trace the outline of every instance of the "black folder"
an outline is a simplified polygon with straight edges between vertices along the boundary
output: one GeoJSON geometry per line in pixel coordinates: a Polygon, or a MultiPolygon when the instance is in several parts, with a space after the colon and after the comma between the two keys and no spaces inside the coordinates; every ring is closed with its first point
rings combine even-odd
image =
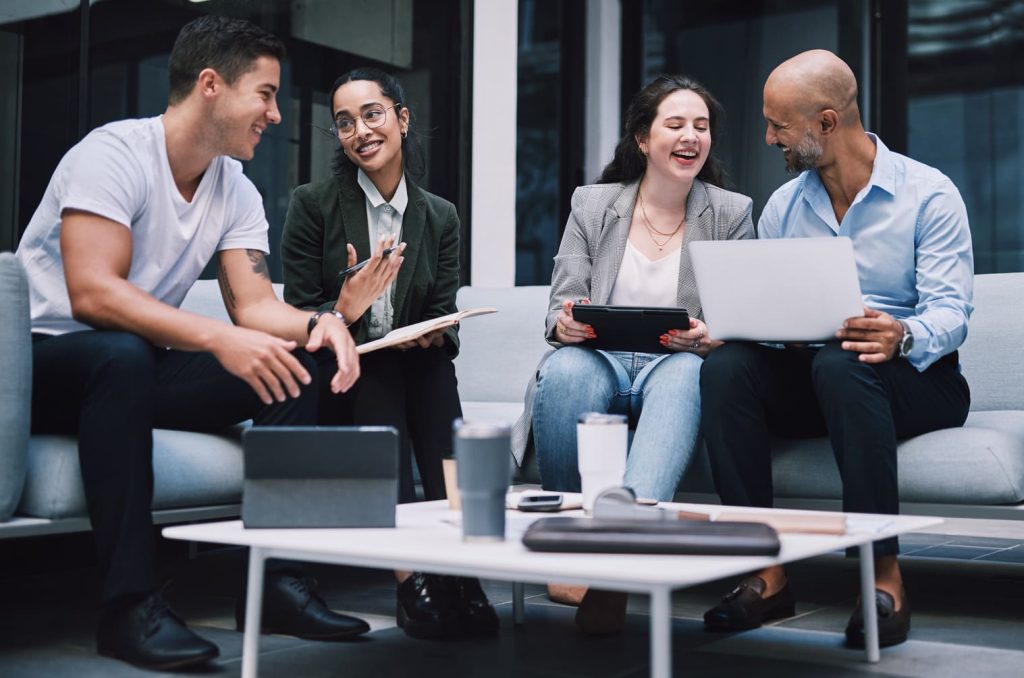
{"type": "Polygon", "coordinates": [[[538,520],[530,525],[523,537],[523,542],[530,550],[553,552],[681,554],[696,555],[777,555],[781,547],[777,532],[771,527],[762,523],[685,521],[679,520],[612,520],[585,518],[552,517],[538,520]]]}

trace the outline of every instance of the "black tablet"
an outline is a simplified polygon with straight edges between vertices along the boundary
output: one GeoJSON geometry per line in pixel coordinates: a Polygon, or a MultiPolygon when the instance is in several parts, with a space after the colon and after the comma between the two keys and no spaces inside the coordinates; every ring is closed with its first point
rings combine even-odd
{"type": "Polygon", "coordinates": [[[689,317],[686,309],[665,307],[638,307],[579,304],[572,307],[573,320],[591,325],[597,335],[596,339],[584,341],[581,345],[597,349],[651,353],[666,353],[670,352],[660,343],[660,337],[670,329],[689,330],[689,317]]]}

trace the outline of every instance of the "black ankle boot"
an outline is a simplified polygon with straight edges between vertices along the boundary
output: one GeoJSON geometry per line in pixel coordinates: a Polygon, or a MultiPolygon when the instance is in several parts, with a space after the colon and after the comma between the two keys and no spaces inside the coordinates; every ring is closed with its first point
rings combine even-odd
{"type": "Polygon", "coordinates": [[[120,605],[111,609],[104,609],[97,629],[97,650],[99,654],[119,659],[142,668],[163,671],[174,670],[206,663],[220,655],[217,646],[193,633],[170,608],[159,593],[152,593],[135,602],[120,605]]]}
{"type": "Polygon", "coordinates": [[[449,577],[450,585],[455,593],[455,605],[459,616],[461,628],[466,634],[474,636],[491,636],[497,634],[499,627],[499,619],[494,608],[489,602],[478,578],[449,577]]]}
{"type": "Polygon", "coordinates": [[[397,623],[411,637],[422,639],[446,639],[455,637],[459,634],[461,626],[458,611],[455,604],[454,592],[444,577],[416,572],[399,584],[397,592],[397,623]]]}

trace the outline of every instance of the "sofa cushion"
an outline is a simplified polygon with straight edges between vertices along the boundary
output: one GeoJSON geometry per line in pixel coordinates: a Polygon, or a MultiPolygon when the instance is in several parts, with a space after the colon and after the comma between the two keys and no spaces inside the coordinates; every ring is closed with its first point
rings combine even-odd
{"type": "Polygon", "coordinates": [[[31,387],[31,369],[30,322],[27,281],[20,264],[12,253],[4,252],[0,254],[0,522],[9,519],[19,501],[25,478],[30,427],[31,387]]]}
{"type": "Polygon", "coordinates": [[[466,420],[512,425],[519,417],[523,410],[523,402],[494,402],[461,400],[463,416],[466,420]]]}
{"type": "Polygon", "coordinates": [[[971,411],[998,410],[1024,410],[1024,338],[1020,330],[1020,311],[1021,295],[1024,288],[1024,273],[1006,273],[975,276],[974,301],[975,309],[971,316],[967,338],[960,351],[962,369],[971,389],[971,411]]]}
{"type": "Polygon", "coordinates": [[[478,401],[522,403],[528,381],[532,378],[542,356],[551,348],[544,339],[544,323],[549,296],[549,289],[546,285],[508,288],[485,288],[465,287],[458,289],[457,304],[460,309],[491,305],[499,310],[496,314],[469,319],[460,325],[460,342],[463,348],[455,361],[460,396],[463,401],[478,401]]]}
{"type": "MultiPolygon", "coordinates": [[[[241,495],[243,463],[239,427],[217,434],[176,431],[158,429],[154,431],[154,488],[153,509],[162,509],[239,503],[241,495]]],[[[18,510],[19,515],[52,519],[87,516],[87,511],[81,478],[76,440],[73,436],[36,435],[31,438],[28,457],[29,472],[18,510]]]]}
{"type": "MultiPolygon", "coordinates": [[[[920,503],[998,505],[1016,504],[1024,501],[1024,411],[971,412],[964,427],[931,432],[902,442],[898,451],[898,470],[901,501],[920,503]]],[[[774,438],[773,443],[773,481],[777,497],[841,499],[841,481],[827,438],[797,439],[774,438]]],[[[702,446],[681,485],[683,492],[714,492],[707,455],[702,446]]]]}

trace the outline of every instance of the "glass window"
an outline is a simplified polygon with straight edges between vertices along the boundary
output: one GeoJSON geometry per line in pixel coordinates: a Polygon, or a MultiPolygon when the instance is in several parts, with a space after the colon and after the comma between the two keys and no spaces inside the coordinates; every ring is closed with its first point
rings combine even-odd
{"type": "Polygon", "coordinates": [[[550,284],[554,258],[569,210],[572,191],[582,183],[583,143],[583,5],[579,2],[542,2],[538,0],[520,0],[518,41],[516,239],[515,284],[550,284]]]}
{"type": "Polygon", "coordinates": [[[909,153],[914,158],[941,170],[955,183],[964,198],[970,219],[977,273],[1024,271],[1024,36],[1019,29],[1024,21],[1024,5],[996,0],[910,0],[908,24],[909,90],[907,105],[909,153]]]}
{"type": "MultiPolygon", "coordinates": [[[[0,25],[0,94],[20,88],[19,124],[0,127],[0,157],[9,162],[8,146],[34,149],[31,154],[21,153],[21,189],[15,210],[12,247],[34,211],[61,156],[88,131],[113,120],[158,115],[167,107],[167,59],[180,26],[203,12],[247,18],[284,39],[289,55],[283,64],[278,99],[284,122],[267,130],[252,161],[244,163],[244,170],[262,194],[270,229],[270,269],[273,280],[280,280],[279,242],[291,192],[297,184],[328,178],[336,141],[320,132],[331,124],[328,90],[336,76],[356,66],[372,65],[396,74],[402,80],[424,147],[425,173],[417,183],[455,203],[466,222],[468,164],[450,161],[461,157],[464,89],[463,58],[465,0],[399,1],[384,3],[338,3],[333,0],[267,0],[257,3],[227,0],[193,3],[180,0],[99,0],[89,6],[88,62],[84,77],[85,89],[79,92],[79,60],[80,11],[27,16],[22,21],[0,25]],[[21,64],[10,60],[21,51],[21,64]],[[6,77],[12,71],[21,78],[6,77]]],[[[7,120],[10,97],[0,96],[0,121],[7,120]]],[[[0,181],[7,182],[6,167],[0,161],[0,181]]],[[[7,206],[0,200],[0,226],[7,206]]]]}
{"type": "Polygon", "coordinates": [[[671,0],[644,0],[639,72],[623,73],[624,100],[628,101],[639,89],[661,73],[685,74],[701,82],[719,101],[724,109],[724,122],[715,133],[715,152],[723,163],[732,189],[753,197],[755,223],[770,194],[792,176],[787,175],[780,154],[764,143],[765,124],[762,115],[762,87],[769,73],[782,61],[806,49],[821,48],[840,52],[839,0],[816,1],[700,3],[682,3],[671,0]]]}

